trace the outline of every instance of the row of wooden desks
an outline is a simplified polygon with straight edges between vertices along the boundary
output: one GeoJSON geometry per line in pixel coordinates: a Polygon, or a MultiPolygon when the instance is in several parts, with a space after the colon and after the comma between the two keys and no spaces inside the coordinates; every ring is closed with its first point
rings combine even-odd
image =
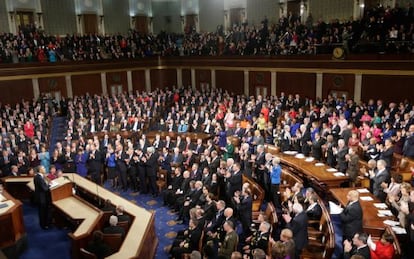
{"type": "Polygon", "coordinates": [[[377,237],[381,236],[382,233],[387,225],[383,221],[394,221],[395,217],[393,215],[385,216],[389,213],[391,213],[387,207],[387,205],[383,203],[379,200],[365,188],[333,188],[329,190],[331,194],[342,206],[346,206],[348,203],[347,195],[349,191],[354,190],[358,190],[360,198],[360,203],[363,210],[363,225],[364,231],[373,236],[377,237]]]}
{"type": "MultiPolygon", "coordinates": [[[[119,196],[92,182],[76,174],[63,174],[65,176],[54,180],[55,187],[51,188],[51,197],[53,206],[59,211],[74,221],[78,222],[77,227],[73,232],[69,234],[72,241],[72,254],[75,259],[79,256],[79,249],[84,246],[89,241],[94,230],[100,229],[105,222],[102,222],[103,216],[103,212],[77,195],[73,193],[72,188],[81,189],[98,199],[103,200],[110,199],[113,204],[124,206],[125,212],[131,216],[132,220],[128,233],[126,235],[121,247],[117,253],[113,254],[107,258],[153,258],[158,244],[158,240],[156,236],[154,222],[154,213],[150,212],[119,196]]],[[[28,189],[34,190],[33,177],[11,177],[4,180],[7,187],[12,189],[14,185],[21,187],[21,183],[25,183],[28,189]]]]}
{"type": "Polygon", "coordinates": [[[2,208],[0,208],[0,247],[9,257],[13,257],[17,256],[22,250],[18,247],[24,248],[26,241],[26,233],[24,224],[23,219],[23,212],[22,203],[11,195],[4,189],[0,195],[0,204],[2,208]]]}

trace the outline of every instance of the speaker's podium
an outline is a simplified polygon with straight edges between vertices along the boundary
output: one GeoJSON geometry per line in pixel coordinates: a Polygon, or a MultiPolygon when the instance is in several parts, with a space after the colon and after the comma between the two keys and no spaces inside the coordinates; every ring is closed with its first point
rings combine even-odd
{"type": "Polygon", "coordinates": [[[69,227],[73,230],[69,234],[72,244],[72,258],[79,258],[79,249],[85,247],[91,236],[94,231],[101,228],[103,223],[101,220],[103,217],[103,212],[99,209],[82,199],[73,192],[73,183],[63,176],[50,182],[51,201],[55,209],[53,215],[54,222],[57,227],[69,227]]]}

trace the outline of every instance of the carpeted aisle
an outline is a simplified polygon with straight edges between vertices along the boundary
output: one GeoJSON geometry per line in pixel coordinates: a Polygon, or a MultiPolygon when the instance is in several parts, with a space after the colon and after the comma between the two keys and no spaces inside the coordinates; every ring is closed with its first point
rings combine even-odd
{"type": "MultiPolygon", "coordinates": [[[[20,259],[34,259],[57,258],[57,254],[60,259],[70,259],[70,241],[67,234],[69,230],[62,230],[53,227],[46,231],[41,229],[39,225],[37,207],[25,201],[23,207],[24,217],[24,221],[26,228],[28,239],[28,249],[21,255],[20,259]]],[[[184,225],[177,225],[175,221],[177,216],[170,212],[168,208],[162,206],[163,201],[161,197],[154,198],[150,195],[143,195],[126,192],[114,192],[139,206],[151,211],[155,211],[155,225],[157,237],[159,242],[155,258],[159,259],[168,258],[167,251],[171,245],[178,231],[187,227],[184,225]]],[[[105,184],[106,188],[108,188],[108,184],[105,184]]]]}

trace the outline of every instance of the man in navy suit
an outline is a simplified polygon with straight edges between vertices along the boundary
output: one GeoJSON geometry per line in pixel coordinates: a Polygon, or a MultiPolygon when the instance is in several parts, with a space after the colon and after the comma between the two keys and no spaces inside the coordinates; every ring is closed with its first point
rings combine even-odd
{"type": "Polygon", "coordinates": [[[296,258],[300,258],[300,255],[303,249],[307,246],[308,242],[308,218],[305,211],[303,210],[303,206],[299,203],[294,203],[292,208],[294,215],[293,219],[289,214],[284,214],[282,215],[287,224],[287,228],[291,229],[293,234],[293,238],[295,245],[295,254],[296,258]]]}
{"type": "Polygon", "coordinates": [[[34,192],[35,202],[37,202],[39,207],[39,222],[42,229],[48,229],[48,208],[50,200],[50,192],[48,184],[45,177],[42,173],[41,174],[40,172],[35,175],[34,180],[35,190],[34,192]]]}
{"type": "Polygon", "coordinates": [[[356,232],[361,232],[363,228],[362,225],[363,212],[359,200],[359,194],[357,190],[352,190],[347,193],[347,198],[349,202],[347,206],[344,209],[340,216],[342,222],[343,232],[343,239],[351,240],[356,232]]]}
{"type": "Polygon", "coordinates": [[[372,179],[373,183],[372,187],[374,196],[375,196],[383,202],[385,202],[386,196],[388,195],[384,192],[383,188],[384,189],[381,185],[383,182],[388,184],[390,181],[390,175],[387,169],[386,168],[386,162],[383,160],[378,160],[377,163],[377,171],[374,175],[374,172],[370,172],[370,178],[372,179]]]}

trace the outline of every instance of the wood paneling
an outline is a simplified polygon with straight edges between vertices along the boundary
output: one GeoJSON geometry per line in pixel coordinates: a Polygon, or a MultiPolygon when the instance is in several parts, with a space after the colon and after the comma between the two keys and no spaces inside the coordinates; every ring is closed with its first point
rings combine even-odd
{"type": "Polygon", "coordinates": [[[167,87],[171,89],[173,85],[177,85],[177,74],[175,69],[159,69],[155,70],[151,70],[150,74],[151,82],[151,89],[154,90],[157,88],[164,89],[167,87]]]}
{"type": "Polygon", "coordinates": [[[199,70],[197,69],[195,73],[196,73],[196,89],[201,89],[201,84],[209,84],[211,88],[212,83],[211,80],[211,71],[209,70],[199,70]]]}
{"type": "Polygon", "coordinates": [[[404,76],[381,76],[363,75],[362,81],[362,85],[361,100],[366,101],[371,98],[376,99],[381,99],[386,102],[392,101],[397,102],[407,99],[412,102],[414,98],[413,91],[414,77],[404,76]]]}
{"type": "Polygon", "coordinates": [[[185,86],[186,87],[191,85],[191,70],[189,69],[182,69],[182,80],[183,86],[185,86]]]}
{"type": "Polygon", "coordinates": [[[122,85],[122,90],[123,92],[127,92],[128,90],[127,79],[127,75],[126,71],[124,72],[110,72],[106,73],[107,87],[108,88],[107,90],[109,94],[111,91],[111,86],[114,85],[119,86],[117,85],[122,85]]]}
{"type": "Polygon", "coordinates": [[[67,97],[66,82],[65,77],[53,77],[51,78],[40,78],[38,79],[39,87],[40,94],[45,93],[52,93],[60,90],[61,96],[67,97]]]}
{"type": "Polygon", "coordinates": [[[87,75],[76,75],[72,76],[72,87],[73,95],[83,95],[87,93],[92,94],[90,95],[97,94],[101,94],[102,92],[101,82],[101,78],[100,74],[89,74],[87,75]]]}
{"type": "Polygon", "coordinates": [[[0,101],[4,104],[14,104],[20,102],[22,99],[27,100],[32,100],[34,97],[33,89],[32,80],[26,79],[26,80],[4,81],[0,81],[0,101]]]}
{"type": "Polygon", "coordinates": [[[132,71],[132,76],[133,90],[134,92],[138,90],[139,92],[145,91],[145,71],[143,70],[139,70],[135,71],[132,71]]]}
{"type": "Polygon", "coordinates": [[[263,87],[267,88],[267,95],[270,96],[271,92],[271,74],[270,72],[260,71],[253,71],[249,72],[249,95],[255,95],[256,91],[256,87],[263,87]]]}
{"type": "Polygon", "coordinates": [[[316,92],[316,74],[302,73],[287,73],[281,72],[277,74],[277,96],[281,92],[285,92],[285,94],[298,94],[302,97],[307,97],[315,100],[316,92]]]}
{"type": "Polygon", "coordinates": [[[243,94],[244,92],[244,72],[242,71],[231,71],[217,70],[216,73],[216,87],[218,88],[222,88],[227,90],[231,93],[239,94],[243,94]]]}
{"type": "Polygon", "coordinates": [[[323,74],[322,94],[322,98],[326,98],[328,94],[338,93],[342,95],[342,93],[346,94],[348,99],[349,98],[353,99],[354,95],[355,75],[349,74],[323,74]]]}

